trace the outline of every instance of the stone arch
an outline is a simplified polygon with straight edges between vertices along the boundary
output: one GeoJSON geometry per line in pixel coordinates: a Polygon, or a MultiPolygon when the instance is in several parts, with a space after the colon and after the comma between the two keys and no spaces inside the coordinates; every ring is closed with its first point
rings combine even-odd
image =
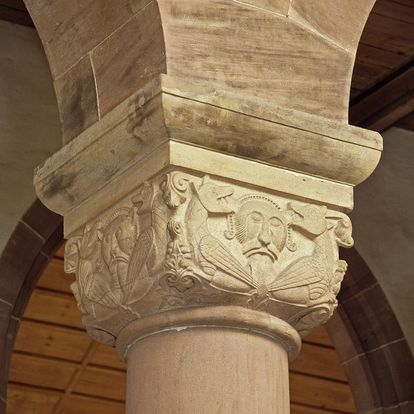
{"type": "Polygon", "coordinates": [[[6,395],[10,360],[19,323],[34,288],[42,272],[57,248],[62,244],[63,235],[62,217],[49,210],[37,199],[23,216],[17,225],[0,257],[0,285],[1,289],[0,306],[0,413],[6,413],[6,395]]]}
{"type": "Polygon", "coordinates": [[[37,276],[46,264],[54,249],[55,241],[62,238],[61,217],[48,210],[36,199],[33,189],[33,168],[61,146],[57,107],[51,77],[41,43],[34,29],[0,20],[0,28],[2,72],[0,77],[1,103],[0,127],[1,131],[0,156],[1,173],[0,194],[1,203],[0,226],[0,309],[0,412],[4,412],[9,359],[20,316],[24,309],[37,276]]]}
{"type": "Polygon", "coordinates": [[[26,4],[37,28],[49,60],[59,105],[64,142],[68,142],[153,78],[162,73],[203,85],[207,91],[224,89],[236,94],[243,90],[243,94],[270,101],[275,105],[328,118],[346,125],[353,64],[359,39],[374,1],[339,1],[329,2],[280,0],[273,2],[265,0],[248,0],[244,2],[210,0],[205,2],[160,0],[153,1],[132,0],[76,3],[66,0],[55,2],[25,0],[26,4]]]}
{"type": "Polygon", "coordinates": [[[348,271],[343,283],[339,296],[339,306],[332,319],[328,322],[327,326],[346,371],[350,383],[358,413],[411,413],[414,406],[414,359],[398,321],[390,304],[376,278],[356,249],[347,250],[343,249],[340,256],[348,262],[348,271]]]}

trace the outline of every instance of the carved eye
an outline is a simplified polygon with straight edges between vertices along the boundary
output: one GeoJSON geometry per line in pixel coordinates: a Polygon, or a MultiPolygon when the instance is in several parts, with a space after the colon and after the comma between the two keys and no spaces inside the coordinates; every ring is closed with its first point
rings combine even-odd
{"type": "Polygon", "coordinates": [[[282,224],[280,220],[274,217],[270,219],[269,224],[273,227],[278,227],[282,226],[282,224]]]}
{"type": "Polygon", "coordinates": [[[252,212],[250,216],[251,220],[255,223],[262,223],[263,221],[263,215],[258,212],[252,212]]]}

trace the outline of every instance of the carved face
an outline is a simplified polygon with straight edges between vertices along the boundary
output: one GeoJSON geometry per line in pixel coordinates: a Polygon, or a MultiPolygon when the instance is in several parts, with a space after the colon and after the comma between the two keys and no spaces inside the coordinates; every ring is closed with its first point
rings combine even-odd
{"type": "Polygon", "coordinates": [[[287,227],[283,217],[277,207],[269,199],[253,200],[243,203],[236,215],[235,219],[236,225],[236,236],[242,247],[243,254],[249,257],[253,255],[268,255],[274,263],[277,260],[281,251],[285,246],[287,238],[287,227]]]}

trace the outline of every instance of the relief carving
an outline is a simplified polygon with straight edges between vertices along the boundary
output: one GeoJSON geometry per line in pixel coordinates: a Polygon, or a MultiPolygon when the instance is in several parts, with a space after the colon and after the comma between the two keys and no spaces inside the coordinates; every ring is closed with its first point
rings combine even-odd
{"type": "Polygon", "coordinates": [[[201,178],[175,170],[144,184],[128,199],[95,222],[85,226],[82,233],[70,239],[66,245],[65,268],[67,272],[76,272],[77,279],[72,288],[84,317],[84,322],[92,336],[102,342],[112,343],[120,330],[130,321],[160,312],[194,306],[237,305],[268,313],[289,322],[303,335],[330,317],[337,304],[336,296],[346,270],[346,263],[338,258],[338,246],[352,247],[352,225],[347,216],[322,206],[295,201],[211,179],[207,176],[201,178]]]}

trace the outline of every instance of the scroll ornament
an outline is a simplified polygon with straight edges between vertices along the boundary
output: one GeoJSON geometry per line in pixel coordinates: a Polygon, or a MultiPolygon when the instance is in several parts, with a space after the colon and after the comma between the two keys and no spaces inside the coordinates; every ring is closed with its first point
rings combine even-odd
{"type": "Polygon", "coordinates": [[[112,344],[120,331],[130,322],[157,313],[181,308],[235,305],[268,313],[289,323],[303,336],[316,326],[328,320],[337,305],[336,297],[347,267],[346,262],[338,259],[338,246],[351,247],[353,243],[351,222],[345,214],[330,210],[326,207],[248,189],[239,185],[226,183],[206,176],[202,178],[179,171],[173,171],[143,184],[134,194],[95,221],[84,226],[82,233],[74,236],[66,243],[65,270],[69,273],[76,273],[77,279],[71,286],[91,337],[103,343],[112,344]]]}

